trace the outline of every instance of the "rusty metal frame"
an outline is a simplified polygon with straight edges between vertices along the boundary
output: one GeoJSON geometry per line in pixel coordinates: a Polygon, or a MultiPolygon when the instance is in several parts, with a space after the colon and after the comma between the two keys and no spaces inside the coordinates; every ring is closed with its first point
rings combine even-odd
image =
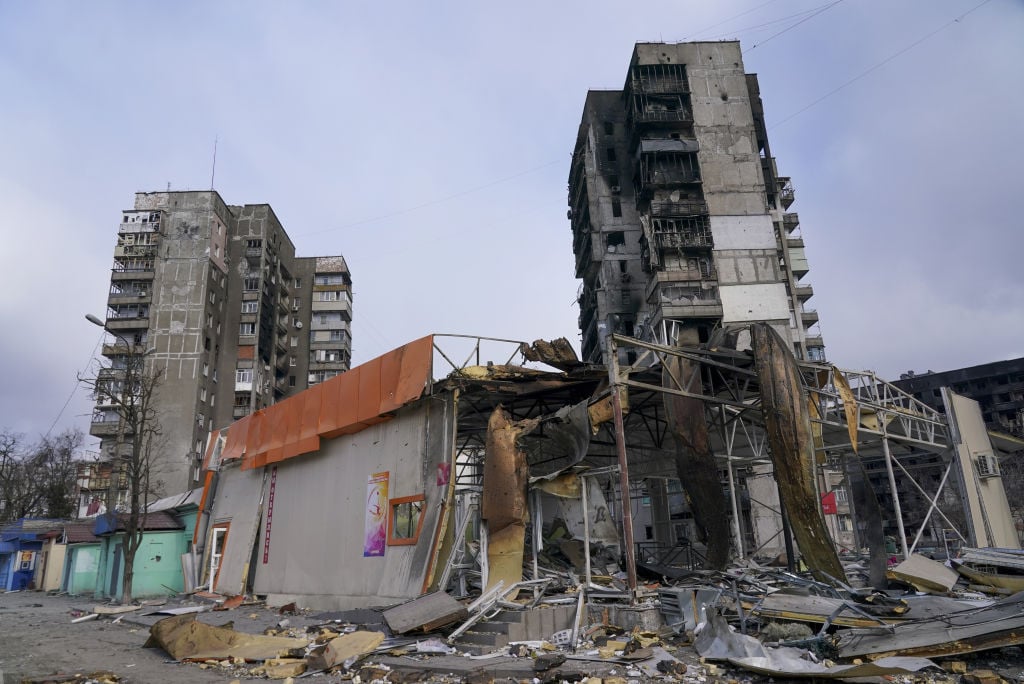
{"type": "MultiPolygon", "coordinates": [[[[700,399],[708,404],[709,428],[716,430],[721,443],[720,461],[730,474],[730,494],[736,516],[734,469],[738,464],[767,463],[767,439],[759,414],[759,392],[753,382],[756,373],[734,363],[739,357],[733,352],[677,347],[611,333],[608,358],[618,360],[618,351],[632,351],[637,355],[631,364],[618,366],[610,383],[644,393],[667,394],[700,399]],[[670,387],[664,387],[632,377],[663,363],[669,357],[686,358],[700,365],[702,372],[694,375],[714,384],[719,391],[713,396],[693,383],[684,384],[676,378],[670,387]]],[[[858,421],[856,433],[879,438],[869,446],[874,450],[880,448],[888,469],[896,467],[905,472],[904,466],[889,451],[889,441],[948,456],[951,445],[951,431],[946,417],[870,371],[848,370],[825,364],[798,362],[803,387],[813,399],[818,415],[811,420],[822,428],[823,451],[851,448],[849,440],[839,439],[850,432],[844,401],[837,384],[845,380],[856,403],[856,416],[873,415],[878,423],[874,426],[858,421]]],[[[945,476],[933,496],[922,491],[931,506],[922,526],[927,524],[932,513],[938,512],[960,537],[964,536],[935,505],[949,478],[945,476]]],[[[640,404],[631,408],[629,419],[643,423],[651,419],[640,404]]],[[[889,483],[901,530],[903,522],[894,475],[889,483]]],[[[744,553],[742,527],[734,523],[735,546],[741,557],[744,553]]],[[[916,541],[904,552],[911,552],[922,534],[918,531],[916,541]]]]}

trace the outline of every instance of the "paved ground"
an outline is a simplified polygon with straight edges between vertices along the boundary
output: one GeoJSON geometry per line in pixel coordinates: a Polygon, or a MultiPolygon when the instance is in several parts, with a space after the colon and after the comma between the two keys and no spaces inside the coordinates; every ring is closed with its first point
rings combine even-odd
{"type": "MultiPolygon", "coordinates": [[[[109,616],[77,624],[70,622],[77,614],[90,612],[96,603],[87,599],[47,595],[35,592],[0,593],[0,673],[0,684],[6,684],[58,674],[66,675],[111,672],[130,684],[156,682],[174,684],[221,682],[251,678],[247,667],[202,669],[196,664],[178,664],[161,650],[143,648],[151,625],[166,616],[127,613],[115,624],[109,616]]],[[[459,655],[443,656],[408,655],[374,657],[365,661],[364,681],[389,669],[391,681],[475,682],[482,681],[528,681],[539,675],[533,671],[534,659],[505,657],[475,660],[459,655]]],[[[258,634],[285,619],[274,609],[261,606],[242,606],[229,611],[199,613],[197,619],[216,626],[231,622],[235,630],[258,634]]],[[[635,681],[650,681],[632,668],[617,664],[567,660],[558,670],[568,675],[572,673],[625,677],[635,681]]],[[[309,626],[325,622],[314,614],[287,615],[288,627],[301,634],[309,626]]],[[[695,656],[689,654],[692,682],[700,681],[695,656]]],[[[310,677],[311,682],[335,682],[341,679],[340,675],[310,677]]],[[[171,602],[167,607],[180,606],[181,602],[171,602]]]]}
{"type": "Polygon", "coordinates": [[[72,610],[92,607],[93,602],[65,597],[50,597],[34,592],[15,592],[0,595],[0,684],[18,683],[25,677],[36,677],[58,673],[70,674],[109,671],[129,682],[166,682],[170,684],[229,682],[233,677],[201,670],[194,666],[180,665],[170,660],[162,650],[141,648],[148,637],[148,629],[129,624],[113,624],[108,620],[71,624],[72,610]]]}
{"type": "MultiPolygon", "coordinates": [[[[126,614],[118,624],[108,617],[72,625],[71,621],[78,613],[89,613],[96,602],[80,598],[54,597],[34,592],[0,593],[0,684],[14,684],[26,678],[36,679],[57,674],[71,675],[111,672],[126,684],[147,683],[188,684],[252,679],[249,666],[229,667],[177,663],[160,649],[143,649],[151,625],[165,616],[126,614]]],[[[405,683],[424,681],[478,684],[551,680],[551,673],[534,673],[533,658],[505,657],[475,660],[459,655],[443,656],[408,655],[400,656],[374,656],[364,661],[360,678],[364,684],[387,677],[389,681],[405,683]]],[[[725,667],[701,664],[691,648],[681,647],[670,652],[688,665],[686,673],[676,677],[654,677],[643,674],[637,667],[607,662],[567,661],[556,670],[570,680],[586,675],[632,683],[671,681],[694,684],[766,682],[770,680],[725,667]]],[[[304,612],[283,618],[276,609],[259,606],[243,606],[229,611],[200,613],[196,619],[215,626],[227,623],[240,632],[260,633],[286,619],[295,637],[304,633],[307,626],[322,624],[326,618],[304,612]]],[[[992,669],[1008,681],[1024,681],[1024,651],[1019,646],[956,658],[970,671],[992,669]]],[[[924,677],[899,678],[895,681],[940,682],[950,684],[967,680],[955,675],[933,674],[924,677]]],[[[341,682],[341,674],[310,676],[311,683],[341,682]]],[[[183,602],[171,602],[168,607],[182,606],[183,602]]]]}

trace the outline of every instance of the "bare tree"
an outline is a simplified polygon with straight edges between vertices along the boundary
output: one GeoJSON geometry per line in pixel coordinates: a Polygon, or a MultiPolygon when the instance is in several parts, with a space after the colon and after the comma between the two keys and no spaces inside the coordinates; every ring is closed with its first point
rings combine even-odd
{"type": "Polygon", "coordinates": [[[31,516],[39,516],[62,519],[73,517],[75,512],[75,483],[77,468],[75,454],[82,445],[83,435],[79,429],[69,429],[55,436],[44,436],[37,444],[28,444],[23,436],[6,430],[0,432],[0,522],[31,516]]]}
{"type": "Polygon", "coordinates": [[[94,379],[82,379],[93,388],[95,399],[115,410],[118,420],[117,434],[111,464],[113,468],[106,515],[111,516],[110,529],[114,533],[123,528],[123,586],[121,600],[123,604],[131,603],[135,556],[142,543],[150,498],[158,493],[159,483],[153,476],[154,457],[161,444],[161,428],[156,406],[156,396],[165,371],[148,362],[145,352],[113,332],[120,340],[117,349],[125,353],[112,356],[94,379]],[[127,499],[121,511],[117,509],[118,482],[126,483],[127,499]]]}

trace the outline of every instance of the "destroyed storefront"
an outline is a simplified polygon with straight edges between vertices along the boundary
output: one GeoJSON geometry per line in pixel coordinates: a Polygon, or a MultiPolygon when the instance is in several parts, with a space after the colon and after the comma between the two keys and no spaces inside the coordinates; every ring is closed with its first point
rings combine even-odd
{"type": "MultiPolygon", "coordinates": [[[[607,367],[579,364],[569,347],[452,336],[427,336],[236,423],[211,439],[206,489],[192,554],[186,560],[186,583],[227,594],[247,593],[322,607],[386,605],[441,590],[458,597],[477,597],[500,584],[508,591],[518,582],[578,583],[629,603],[638,599],[639,577],[674,577],[697,568],[722,569],[729,559],[782,557],[792,567],[798,555],[820,582],[849,581],[837,556],[835,513],[821,510],[830,482],[842,484],[857,507],[857,547],[883,544],[881,507],[858,459],[878,455],[894,473],[903,467],[895,453],[907,447],[944,455],[955,451],[946,419],[875,378],[820,365],[795,363],[766,332],[753,332],[753,349],[736,351],[734,340],[690,350],[613,337],[609,343],[631,351],[629,365],[607,367]],[[842,468],[837,478],[824,478],[838,455],[842,468]]],[[[902,546],[910,553],[932,527],[927,519],[903,528],[897,507],[902,546]]],[[[974,530],[957,531],[965,544],[979,545],[977,531],[995,533],[999,526],[981,520],[974,530]]],[[[931,491],[928,519],[944,517],[938,492],[931,491]]],[[[865,583],[879,569],[864,567],[865,583]]]]}
{"type": "MultiPolygon", "coordinates": [[[[444,361],[445,350],[428,336],[232,425],[210,441],[210,465],[193,555],[187,559],[195,585],[226,594],[249,593],[321,607],[384,605],[450,586],[466,595],[503,580],[507,586],[522,579],[524,557],[531,562],[525,539],[540,536],[530,523],[532,510],[542,510],[571,557],[581,560],[585,525],[597,548],[606,548],[602,561],[618,565],[619,535],[605,499],[606,484],[585,477],[591,516],[581,514],[581,482],[568,469],[583,463],[594,427],[587,401],[606,377],[591,369],[575,377],[553,369],[536,370],[517,365],[444,361]],[[437,382],[432,376],[437,360],[454,372],[437,382]]],[[[497,343],[506,355],[519,344],[497,343]]]]}

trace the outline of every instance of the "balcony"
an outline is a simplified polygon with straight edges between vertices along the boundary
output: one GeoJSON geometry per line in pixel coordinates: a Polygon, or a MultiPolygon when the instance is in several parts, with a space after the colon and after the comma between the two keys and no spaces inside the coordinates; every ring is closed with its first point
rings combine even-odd
{"type": "Polygon", "coordinates": [[[115,246],[114,253],[114,258],[130,258],[134,257],[143,258],[151,258],[157,255],[158,245],[152,244],[148,245],[119,245],[115,246]]]}
{"type": "Polygon", "coordinates": [[[138,221],[120,222],[117,224],[118,228],[117,232],[120,234],[147,233],[159,232],[161,223],[157,220],[144,222],[138,221]]]}
{"type": "Polygon", "coordinates": [[[148,314],[144,316],[108,318],[106,322],[106,328],[109,330],[129,330],[148,329],[149,325],[148,314]]]}
{"type": "Polygon", "coordinates": [[[594,252],[592,234],[587,231],[576,253],[576,264],[575,277],[582,278],[596,267],[597,262],[594,257],[594,252]]]}
{"type": "Polygon", "coordinates": [[[794,188],[789,177],[778,177],[779,189],[779,198],[782,205],[785,210],[788,210],[795,200],[795,193],[794,188]]]}
{"type": "Polygon", "coordinates": [[[116,281],[125,280],[152,280],[154,276],[154,264],[152,259],[144,260],[139,260],[128,258],[115,259],[112,269],[112,280],[116,281]]]}
{"type": "Polygon", "coordinates": [[[137,291],[135,292],[130,292],[110,293],[108,296],[108,306],[123,304],[150,303],[152,299],[150,291],[137,291]]]}
{"type": "Polygon", "coordinates": [[[819,322],[819,317],[817,311],[813,309],[803,309],[800,314],[802,323],[805,328],[807,328],[819,322]]]}
{"type": "Polygon", "coordinates": [[[787,250],[787,259],[788,265],[791,271],[798,280],[809,272],[809,266],[803,247],[799,248],[791,248],[787,250]]]}
{"type": "Polygon", "coordinates": [[[656,248],[661,249],[702,248],[711,248],[713,245],[712,236],[709,230],[665,231],[660,231],[656,230],[654,234],[656,248]]]}
{"type": "Polygon", "coordinates": [[[799,225],[799,217],[798,213],[792,212],[784,213],[782,218],[783,226],[787,233],[793,232],[799,225]]]}
{"type": "Polygon", "coordinates": [[[703,215],[708,215],[708,208],[706,202],[698,200],[684,200],[682,201],[651,201],[649,208],[649,212],[652,217],[677,217],[703,215]]]}
{"type": "Polygon", "coordinates": [[[247,259],[255,261],[261,260],[263,253],[263,247],[246,247],[244,250],[244,255],[247,259]]]}
{"type": "Polygon", "coordinates": [[[655,167],[653,168],[643,168],[634,178],[635,192],[642,197],[648,196],[654,188],[667,188],[680,185],[697,184],[701,182],[700,171],[696,169],[655,167]]]}
{"type": "Polygon", "coordinates": [[[90,435],[96,437],[109,437],[118,435],[120,421],[115,419],[106,421],[104,420],[92,422],[90,426],[90,435]]]}
{"type": "Polygon", "coordinates": [[[704,264],[688,269],[679,269],[661,270],[651,273],[645,289],[645,300],[651,303],[655,303],[655,289],[664,288],[676,283],[682,284],[689,288],[700,287],[706,282],[712,287],[717,279],[717,272],[709,265],[704,264]]]}
{"type": "Polygon", "coordinates": [[[717,287],[710,287],[677,285],[658,283],[651,293],[650,304],[660,307],[663,318],[720,318],[723,312],[721,303],[718,297],[717,287]]]}
{"type": "Polygon", "coordinates": [[[645,107],[637,107],[632,114],[633,121],[637,124],[672,122],[682,122],[693,123],[693,118],[692,111],[686,107],[663,108],[657,107],[647,106],[645,107]]]}
{"type": "Polygon", "coordinates": [[[786,243],[787,247],[791,249],[800,249],[804,248],[804,241],[802,237],[786,237],[786,243]]]}
{"type": "Polygon", "coordinates": [[[805,302],[811,298],[814,294],[813,287],[809,284],[805,285],[798,285],[795,289],[795,293],[799,302],[805,302]]]}
{"type": "Polygon", "coordinates": [[[103,344],[101,353],[104,357],[125,356],[131,353],[140,356],[145,353],[144,345],[137,344],[132,346],[130,352],[128,345],[119,341],[115,343],[107,343],[103,344]]]}
{"type": "Polygon", "coordinates": [[[312,309],[314,316],[318,313],[340,313],[343,319],[347,321],[352,319],[352,307],[351,302],[346,293],[341,299],[334,301],[318,301],[314,300],[312,303],[312,309]]]}
{"type": "Polygon", "coordinates": [[[667,76],[663,77],[649,76],[644,73],[638,76],[634,75],[631,79],[630,83],[630,87],[634,92],[650,94],[665,94],[686,93],[690,93],[688,81],[685,77],[677,77],[667,76]]]}

